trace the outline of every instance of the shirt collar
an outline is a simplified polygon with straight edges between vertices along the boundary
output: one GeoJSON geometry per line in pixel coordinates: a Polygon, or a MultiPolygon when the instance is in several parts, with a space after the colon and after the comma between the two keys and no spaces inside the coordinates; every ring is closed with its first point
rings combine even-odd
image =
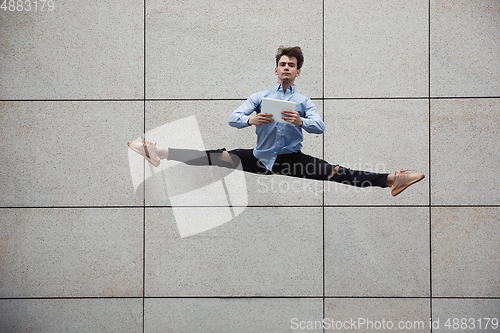
{"type": "MultiPolygon", "coordinates": [[[[277,82],[274,87],[276,91],[283,90],[282,86],[281,84],[277,82]]],[[[288,89],[291,90],[292,95],[295,91],[295,86],[293,85],[291,86],[289,86],[288,89]]]]}

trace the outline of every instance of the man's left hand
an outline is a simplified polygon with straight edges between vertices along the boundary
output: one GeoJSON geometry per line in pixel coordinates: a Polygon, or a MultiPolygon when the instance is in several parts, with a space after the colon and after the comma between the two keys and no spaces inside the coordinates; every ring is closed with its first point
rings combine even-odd
{"type": "Polygon", "coordinates": [[[282,118],[286,121],[290,123],[298,126],[302,126],[303,122],[298,112],[290,110],[285,110],[281,113],[283,116],[282,118]]]}

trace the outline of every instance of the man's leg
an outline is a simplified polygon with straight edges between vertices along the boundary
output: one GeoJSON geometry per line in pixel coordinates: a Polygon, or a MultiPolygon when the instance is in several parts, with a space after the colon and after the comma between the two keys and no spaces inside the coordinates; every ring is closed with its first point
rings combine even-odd
{"type": "Polygon", "coordinates": [[[389,174],[385,173],[377,173],[358,170],[353,170],[345,167],[337,166],[336,171],[333,176],[329,178],[329,180],[349,185],[360,187],[368,187],[372,186],[381,187],[387,187],[387,181],[389,174]]]}
{"type": "Polygon", "coordinates": [[[220,149],[203,151],[189,149],[167,148],[159,147],[158,148],[157,152],[161,159],[165,158],[171,160],[179,161],[189,165],[198,166],[216,166],[234,169],[240,169],[246,172],[261,174],[272,174],[265,167],[253,154],[253,149],[237,149],[228,151],[224,148],[220,149]]]}
{"type": "Polygon", "coordinates": [[[198,166],[208,166],[212,165],[234,169],[240,168],[244,171],[253,173],[264,174],[272,174],[266,168],[253,154],[253,149],[237,149],[228,151],[224,148],[220,149],[203,151],[190,149],[179,149],[159,146],[155,142],[145,141],[128,142],[129,147],[146,158],[152,164],[157,167],[160,163],[160,159],[174,160],[182,162],[189,165],[198,166]]]}
{"type": "Polygon", "coordinates": [[[295,177],[319,180],[327,180],[329,176],[333,173],[335,167],[321,159],[308,155],[304,154],[300,151],[295,153],[279,155],[278,156],[273,166],[273,173],[295,177]]]}
{"type": "Polygon", "coordinates": [[[383,187],[387,187],[385,184],[389,174],[373,173],[364,171],[352,170],[337,165],[335,166],[323,160],[303,153],[300,151],[295,153],[279,155],[273,168],[273,172],[280,174],[304,178],[320,180],[328,180],[359,187],[376,186],[383,187]]]}
{"type": "Polygon", "coordinates": [[[286,175],[311,179],[335,181],[344,184],[361,187],[375,186],[385,188],[390,186],[392,195],[396,196],[409,186],[425,178],[424,174],[418,173],[410,173],[406,170],[401,170],[394,172],[396,174],[378,173],[356,170],[352,170],[338,165],[334,166],[321,159],[306,155],[299,151],[299,152],[291,154],[287,154],[279,156],[273,168],[273,172],[286,175]]]}
{"type": "Polygon", "coordinates": [[[397,195],[411,185],[425,178],[425,175],[421,173],[410,173],[409,170],[396,170],[394,174],[384,174],[353,170],[337,166],[333,174],[329,179],[335,181],[351,185],[363,187],[369,186],[390,187],[392,196],[397,195]]]}

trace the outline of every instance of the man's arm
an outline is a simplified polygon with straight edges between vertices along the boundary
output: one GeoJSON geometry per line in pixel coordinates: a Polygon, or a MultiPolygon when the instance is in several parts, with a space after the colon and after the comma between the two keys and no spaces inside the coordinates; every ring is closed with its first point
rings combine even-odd
{"type": "Polygon", "coordinates": [[[253,125],[257,126],[261,125],[268,124],[274,121],[272,118],[272,114],[266,113],[259,113],[253,116],[250,116],[256,109],[259,104],[260,104],[261,98],[260,99],[257,92],[251,96],[236,110],[229,116],[229,125],[238,128],[244,128],[253,125]]]}
{"type": "Polygon", "coordinates": [[[306,103],[306,114],[305,118],[302,118],[302,127],[306,132],[316,134],[322,134],[325,129],[325,125],[320,116],[315,105],[309,98],[306,103]]]}
{"type": "Polygon", "coordinates": [[[255,94],[247,99],[241,106],[231,113],[229,117],[229,125],[233,127],[240,128],[244,128],[250,126],[249,122],[250,114],[254,112],[258,104],[256,104],[256,98],[255,94]]]}

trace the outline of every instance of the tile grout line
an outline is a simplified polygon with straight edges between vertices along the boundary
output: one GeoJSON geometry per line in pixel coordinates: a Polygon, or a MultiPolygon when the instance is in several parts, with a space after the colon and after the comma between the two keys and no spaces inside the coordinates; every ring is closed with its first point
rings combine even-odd
{"type": "MultiPolygon", "coordinates": [[[[280,296],[271,295],[267,296],[245,295],[227,296],[160,296],[144,296],[146,297],[140,296],[64,296],[58,297],[54,296],[14,297],[0,297],[0,301],[23,300],[80,300],[84,299],[88,300],[107,299],[136,299],[140,300],[145,299],[323,299],[321,298],[330,299],[431,299],[431,296],[358,296],[313,295],[296,295],[292,296],[288,295],[280,296]]],[[[451,300],[500,300],[500,297],[486,296],[433,296],[432,299],[451,300]]]]}
{"type": "MultiPolygon", "coordinates": [[[[184,99],[168,98],[151,98],[125,99],[80,99],[75,99],[0,99],[0,102],[145,102],[179,102],[202,101],[245,101],[245,98],[188,98],[184,99]]],[[[500,99],[500,96],[437,96],[431,97],[432,96],[413,97],[407,96],[393,97],[386,96],[384,97],[309,97],[313,100],[393,100],[446,100],[469,99],[500,99]]]]}
{"type": "MultiPolygon", "coordinates": [[[[429,171],[428,177],[429,191],[428,195],[429,207],[429,272],[429,312],[430,323],[433,319],[433,305],[432,272],[432,192],[431,179],[432,181],[431,172],[431,102],[431,0],[429,0],[428,3],[428,127],[428,173],[429,171]]],[[[430,331],[431,333],[434,331],[431,324],[430,331]]]]}
{"type": "MultiPolygon", "coordinates": [[[[338,205],[332,204],[330,205],[326,204],[325,207],[332,208],[430,208],[500,208],[500,205],[437,205],[417,204],[413,205],[409,204],[383,204],[375,205],[368,204],[338,205]]],[[[30,207],[26,206],[14,207],[0,207],[0,209],[53,209],[88,209],[86,208],[95,209],[126,209],[143,208],[143,204],[139,206],[38,206],[30,207]]],[[[315,208],[323,207],[323,205],[317,205],[313,204],[309,205],[281,205],[248,205],[244,206],[238,205],[232,205],[232,207],[264,208],[306,208],[310,207],[315,208]]],[[[175,207],[184,208],[188,207],[193,208],[220,207],[228,207],[226,206],[188,206],[174,205],[176,206],[167,205],[163,206],[159,205],[146,205],[146,208],[173,208],[175,207]]]]}
{"type": "MultiPolygon", "coordinates": [[[[326,284],[325,267],[326,263],[325,248],[325,184],[323,180],[322,203],[322,230],[322,254],[323,256],[322,261],[323,265],[322,270],[322,320],[326,317],[325,310],[326,305],[325,292],[326,284]]],[[[322,116],[324,121],[325,119],[325,65],[325,0],[323,0],[322,5],[322,20],[323,18],[322,27],[322,100],[321,98],[322,106],[322,116]]],[[[325,158],[325,137],[323,132],[322,139],[322,154],[324,160],[325,158]]],[[[323,333],[325,333],[325,327],[323,327],[323,333]]]]}
{"type": "MultiPolygon", "coordinates": [[[[146,167],[144,162],[143,164],[143,180],[144,184],[143,191],[143,254],[142,258],[143,260],[143,265],[142,298],[142,332],[145,333],[145,296],[146,274],[145,265],[146,267],[146,190],[146,167]]],[[[143,128],[144,138],[145,140],[146,128],[146,96],[147,89],[146,82],[146,36],[147,21],[146,10],[146,0],[144,0],[143,7],[143,28],[144,32],[143,39],[143,86],[143,128]]]]}

